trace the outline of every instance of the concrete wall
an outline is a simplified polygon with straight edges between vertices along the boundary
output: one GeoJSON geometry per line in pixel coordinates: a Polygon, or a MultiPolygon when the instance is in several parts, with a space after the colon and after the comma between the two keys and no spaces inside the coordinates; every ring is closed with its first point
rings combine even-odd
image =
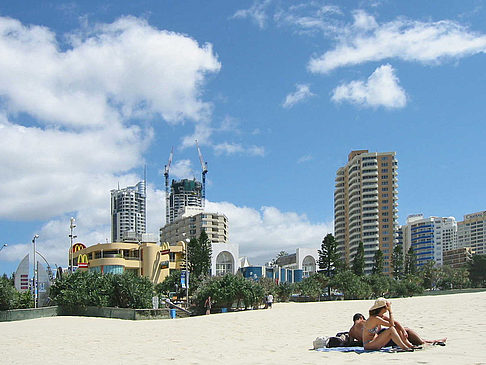
{"type": "Polygon", "coordinates": [[[57,316],[58,306],[53,306],[51,307],[46,307],[34,309],[18,309],[12,310],[0,311],[0,322],[7,321],[13,321],[31,319],[46,317],[50,317],[57,316]]]}
{"type": "MultiPolygon", "coordinates": [[[[56,306],[48,307],[33,309],[23,309],[0,311],[0,322],[7,321],[13,321],[58,316],[67,315],[93,317],[112,318],[131,320],[162,319],[166,319],[170,318],[169,313],[169,309],[164,308],[155,310],[153,309],[135,309],[125,308],[103,307],[88,307],[73,311],[67,312],[56,306]]],[[[179,317],[187,317],[190,315],[177,309],[176,316],[179,317]]]]}

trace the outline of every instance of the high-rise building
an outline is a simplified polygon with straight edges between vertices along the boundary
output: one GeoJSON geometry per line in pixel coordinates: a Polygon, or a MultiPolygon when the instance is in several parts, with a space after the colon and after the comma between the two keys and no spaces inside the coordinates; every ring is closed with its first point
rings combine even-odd
{"type": "Polygon", "coordinates": [[[457,247],[457,224],[454,217],[432,217],[426,218],[421,214],[415,214],[407,217],[407,221],[406,225],[400,227],[403,232],[404,249],[406,253],[412,246],[416,259],[417,267],[421,267],[429,261],[433,261],[438,265],[443,265],[443,255],[445,251],[452,250],[457,247]]]}
{"type": "Polygon", "coordinates": [[[131,236],[136,235],[140,236],[146,232],[146,185],[144,180],[133,186],[127,187],[122,189],[118,188],[111,191],[111,238],[112,242],[122,242],[126,236],[131,236]]]}
{"type": "Polygon", "coordinates": [[[191,211],[194,215],[203,211],[202,188],[202,184],[196,180],[183,179],[178,181],[172,180],[169,203],[169,224],[183,217],[183,215],[191,211]]]}
{"type": "Polygon", "coordinates": [[[486,211],[479,212],[470,214],[464,216],[464,221],[458,223],[457,233],[458,237],[458,247],[471,247],[473,254],[486,254],[486,211]]]}
{"type": "Polygon", "coordinates": [[[363,242],[365,254],[365,273],[371,273],[376,252],[379,248],[384,253],[384,273],[391,273],[391,257],[396,240],[398,203],[397,180],[397,162],[394,152],[371,153],[366,150],[353,151],[349,154],[347,164],[337,170],[334,196],[335,236],[339,250],[347,264],[351,265],[360,242],[363,242]]]}
{"type": "Polygon", "coordinates": [[[187,238],[198,238],[203,229],[208,236],[209,241],[212,243],[228,243],[228,219],[224,214],[203,212],[193,215],[188,214],[170,224],[166,225],[160,229],[160,242],[168,242],[172,244],[179,241],[183,241],[187,238]]]}

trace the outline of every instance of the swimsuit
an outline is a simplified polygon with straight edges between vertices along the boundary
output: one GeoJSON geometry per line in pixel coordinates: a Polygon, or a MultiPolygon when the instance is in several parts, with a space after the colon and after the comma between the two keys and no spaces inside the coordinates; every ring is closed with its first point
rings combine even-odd
{"type": "MultiPolygon", "coordinates": [[[[378,325],[373,328],[369,329],[366,330],[371,334],[375,334],[374,335],[378,334],[379,330],[378,329],[378,325]]],[[[374,337],[370,340],[366,341],[363,342],[363,346],[369,343],[374,340],[375,336],[372,336],[374,337]]]]}

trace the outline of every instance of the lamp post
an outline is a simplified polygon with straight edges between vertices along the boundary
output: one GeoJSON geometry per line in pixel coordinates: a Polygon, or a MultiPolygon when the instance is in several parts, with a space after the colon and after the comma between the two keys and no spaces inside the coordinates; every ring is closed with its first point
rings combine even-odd
{"type": "Polygon", "coordinates": [[[8,244],[3,244],[1,248],[0,249],[1,252],[6,246],[7,248],[8,244]]]}
{"type": "MultiPolygon", "coordinates": [[[[190,308],[189,307],[189,244],[190,240],[187,238],[185,238],[186,256],[185,278],[186,284],[185,282],[186,288],[186,309],[190,308]]],[[[183,233],[184,238],[186,234],[187,233],[183,233]]]]}
{"type": "Polygon", "coordinates": [[[40,237],[39,236],[38,234],[35,234],[32,241],[33,245],[33,279],[34,299],[34,308],[37,308],[37,303],[38,295],[37,290],[38,284],[38,280],[36,260],[36,239],[40,237]]]}
{"type": "Polygon", "coordinates": [[[75,222],[75,218],[71,217],[70,220],[70,236],[69,234],[70,240],[70,253],[69,257],[70,265],[70,270],[69,270],[72,274],[73,270],[73,240],[78,237],[75,235],[73,235],[73,231],[76,226],[75,222]]]}

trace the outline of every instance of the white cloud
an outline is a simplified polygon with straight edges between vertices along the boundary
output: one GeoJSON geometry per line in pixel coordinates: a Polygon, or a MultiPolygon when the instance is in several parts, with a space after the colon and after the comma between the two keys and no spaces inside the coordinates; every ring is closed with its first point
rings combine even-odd
{"type": "Polygon", "coordinates": [[[109,190],[116,187],[118,181],[133,184],[131,170],[143,167],[143,155],[152,140],[153,131],[150,127],[138,125],[138,117],[159,115],[172,124],[184,119],[205,124],[211,111],[211,105],[201,100],[202,88],[206,74],[219,71],[220,65],[210,45],[199,46],[196,41],[186,36],[153,28],[143,20],[131,17],[123,17],[110,24],[100,24],[74,34],[56,35],[45,27],[24,25],[13,19],[0,17],[0,98],[0,132],[3,140],[0,146],[0,174],[3,178],[0,193],[0,217],[14,220],[45,219],[62,216],[67,212],[80,212],[91,207],[98,209],[109,201],[109,190]],[[56,39],[69,39],[67,44],[59,44],[56,39]],[[24,114],[34,117],[24,124],[24,114]]]}
{"type": "Polygon", "coordinates": [[[315,95],[310,91],[309,85],[303,84],[297,84],[296,87],[296,91],[287,95],[282,105],[285,108],[290,108],[294,106],[294,105],[307,99],[315,95]]]}
{"type": "Polygon", "coordinates": [[[313,160],[313,156],[310,154],[309,154],[301,156],[298,160],[297,163],[301,164],[302,163],[308,162],[313,160]]]}
{"type": "Polygon", "coordinates": [[[332,101],[339,102],[347,101],[354,104],[369,107],[402,108],[406,105],[407,99],[405,92],[400,86],[397,78],[391,65],[387,64],[381,66],[376,69],[366,82],[360,81],[354,81],[340,85],[333,90],[332,101]]]}
{"type": "Polygon", "coordinates": [[[236,143],[232,143],[224,142],[225,143],[215,144],[213,147],[216,154],[225,154],[229,155],[236,154],[244,154],[252,156],[264,156],[265,152],[264,147],[252,145],[248,146],[244,146],[240,144],[236,143]]]}
{"type": "Polygon", "coordinates": [[[224,213],[229,219],[229,241],[240,245],[240,256],[249,256],[251,264],[262,264],[276,256],[282,249],[291,252],[300,247],[319,248],[324,235],[333,231],[333,222],[312,224],[306,216],[291,212],[283,212],[274,207],[263,207],[259,210],[248,207],[240,207],[228,202],[207,202],[206,206],[208,211],[224,213]]]}
{"type": "Polygon", "coordinates": [[[423,22],[401,18],[379,25],[372,16],[367,14],[363,10],[354,13],[354,23],[343,27],[336,35],[337,41],[335,48],[326,52],[321,56],[312,58],[308,65],[309,71],[316,73],[326,73],[340,67],[355,65],[371,61],[379,61],[389,58],[398,58],[403,60],[427,63],[438,63],[446,59],[459,58],[486,51],[486,35],[476,33],[453,21],[445,20],[434,22],[423,22]]]}
{"type": "Polygon", "coordinates": [[[337,21],[333,18],[337,15],[341,15],[342,13],[339,7],[334,5],[322,5],[322,3],[317,1],[309,1],[304,3],[290,6],[286,9],[280,9],[274,16],[274,20],[278,26],[289,26],[295,29],[296,33],[301,34],[312,34],[319,31],[320,32],[328,33],[336,31],[337,27],[337,21]]]}
{"type": "Polygon", "coordinates": [[[191,161],[186,159],[182,160],[179,160],[174,163],[171,167],[170,169],[170,173],[173,178],[180,179],[186,178],[189,179],[194,177],[194,174],[191,161]]]}
{"type": "Polygon", "coordinates": [[[0,94],[6,98],[9,110],[25,112],[50,124],[73,126],[98,126],[110,122],[148,114],[161,114],[168,122],[176,122],[185,118],[196,120],[206,119],[211,110],[211,105],[199,100],[201,86],[207,73],[219,71],[220,66],[209,43],[201,47],[192,39],[186,36],[153,28],[143,20],[132,17],[123,17],[110,24],[101,24],[79,33],[66,35],[69,42],[65,51],[56,40],[56,35],[46,28],[38,26],[26,26],[13,19],[0,17],[0,94]]]}
{"type": "Polygon", "coordinates": [[[272,0],[255,0],[253,4],[250,8],[237,10],[231,18],[249,18],[257,24],[259,28],[264,28],[268,17],[266,11],[272,0]]]}

